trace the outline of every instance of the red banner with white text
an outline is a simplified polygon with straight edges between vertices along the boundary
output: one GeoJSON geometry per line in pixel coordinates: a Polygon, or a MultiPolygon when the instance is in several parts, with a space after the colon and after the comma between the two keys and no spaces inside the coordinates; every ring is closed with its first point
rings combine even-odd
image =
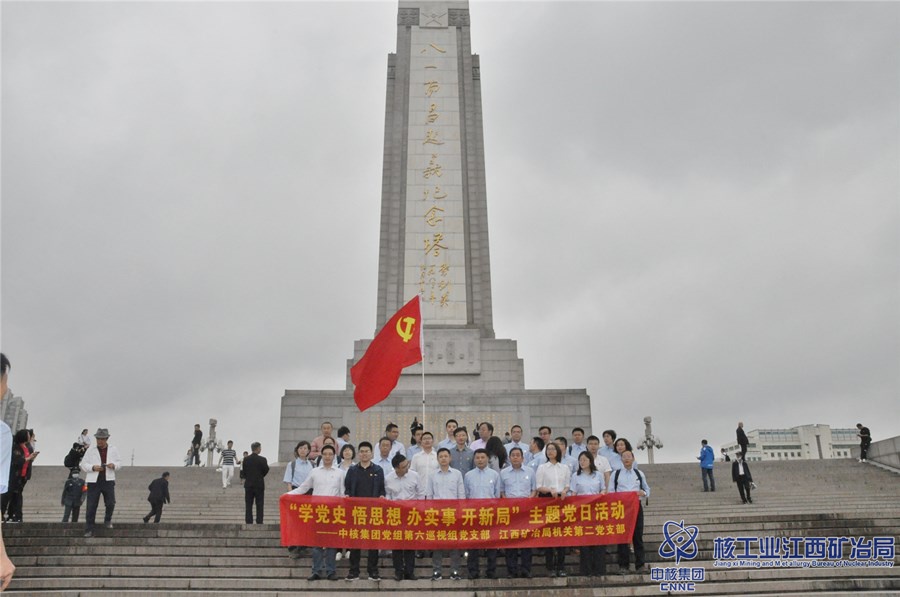
{"type": "Polygon", "coordinates": [[[640,500],[634,491],[602,495],[574,496],[563,499],[531,498],[446,500],[411,500],[391,501],[375,498],[329,497],[285,494],[280,499],[282,545],[369,549],[423,549],[512,548],[618,544],[631,542],[640,500]]]}

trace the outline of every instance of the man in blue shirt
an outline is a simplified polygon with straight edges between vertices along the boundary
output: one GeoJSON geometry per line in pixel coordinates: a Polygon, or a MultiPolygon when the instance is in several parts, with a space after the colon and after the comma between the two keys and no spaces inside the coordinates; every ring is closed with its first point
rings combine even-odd
{"type": "Polygon", "coordinates": [[[459,471],[464,476],[474,467],[474,454],[472,450],[467,447],[466,442],[468,435],[466,427],[457,427],[454,433],[456,444],[450,451],[451,455],[451,467],[459,471]]]}
{"type": "MultiPolygon", "coordinates": [[[[603,432],[602,435],[604,445],[599,448],[599,454],[605,457],[613,470],[618,470],[622,468],[621,458],[614,446],[617,436],[615,430],[609,429],[603,432]]],[[[589,437],[588,441],[589,445],[591,440],[589,437]]]]}
{"type": "MultiPolygon", "coordinates": [[[[465,499],[466,495],[464,481],[461,472],[451,467],[451,454],[449,448],[439,448],[437,454],[440,469],[427,479],[426,488],[426,499],[465,499]]],[[[433,567],[432,580],[442,580],[442,564],[445,550],[433,550],[433,567]]],[[[451,580],[460,580],[461,578],[458,572],[460,561],[460,550],[450,550],[452,570],[451,580]]]]}
{"type": "MultiPolygon", "coordinates": [[[[523,453],[520,447],[512,447],[509,453],[510,462],[511,466],[501,470],[500,476],[501,480],[501,498],[527,498],[536,496],[536,475],[530,467],[523,466],[523,453]]],[[[510,578],[531,578],[532,574],[531,569],[532,552],[530,548],[520,548],[514,549],[506,548],[505,555],[507,568],[510,578]]]]}
{"type": "MultiPolygon", "coordinates": [[[[499,473],[488,467],[489,455],[485,449],[481,448],[475,451],[474,458],[475,468],[465,474],[464,481],[467,499],[491,499],[500,497],[501,482],[499,473]]],[[[468,563],[468,570],[469,578],[474,580],[480,578],[480,557],[483,551],[488,561],[486,573],[487,578],[496,578],[496,569],[497,549],[476,550],[469,550],[468,563]]]]}
{"type": "Polygon", "coordinates": [[[547,462],[547,458],[544,452],[545,445],[544,441],[541,437],[535,436],[532,440],[530,447],[531,458],[527,460],[528,466],[532,468],[532,470],[536,472],[539,466],[547,462]]]}
{"type": "Polygon", "coordinates": [[[579,427],[575,427],[572,431],[572,444],[569,446],[567,451],[569,456],[571,456],[577,460],[580,453],[587,450],[587,446],[584,441],[585,433],[583,428],[579,427]]]}
{"type": "Polygon", "coordinates": [[[446,438],[437,444],[437,449],[446,448],[449,450],[453,449],[456,444],[455,437],[455,431],[458,426],[458,422],[453,418],[447,420],[445,424],[446,434],[446,438]]]}
{"type": "Polygon", "coordinates": [[[708,444],[707,440],[703,438],[700,454],[697,458],[700,462],[702,480],[704,488],[703,491],[706,492],[710,491],[715,492],[715,482],[713,474],[713,468],[715,459],[715,455],[712,448],[708,444]],[[709,481],[706,480],[708,476],[709,481]]]}
{"type": "MultiPolygon", "coordinates": [[[[635,491],[640,498],[650,497],[650,489],[645,476],[633,466],[634,462],[634,454],[627,450],[621,454],[623,464],[623,468],[614,472],[612,476],[612,492],[635,491]]],[[[638,505],[638,510],[632,542],[634,548],[635,568],[636,572],[642,572],[644,564],[644,553],[643,530],[644,521],[642,506],[639,498],[638,505]]],[[[628,544],[618,544],[618,556],[619,572],[624,575],[628,570],[630,555],[628,544]]]]}
{"type": "Polygon", "coordinates": [[[524,463],[528,463],[531,458],[528,444],[521,441],[523,433],[522,427],[519,425],[513,425],[510,430],[511,441],[505,445],[508,455],[512,449],[518,447],[522,451],[524,463]]]}

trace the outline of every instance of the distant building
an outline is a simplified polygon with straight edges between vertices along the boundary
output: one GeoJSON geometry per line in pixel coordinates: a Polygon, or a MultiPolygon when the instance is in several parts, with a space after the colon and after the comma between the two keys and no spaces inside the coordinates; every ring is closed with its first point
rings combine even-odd
{"type": "Polygon", "coordinates": [[[28,414],[24,407],[24,400],[20,397],[14,396],[11,389],[10,389],[0,402],[0,419],[7,424],[14,433],[19,430],[27,428],[28,414]]]}
{"type": "MultiPolygon", "coordinates": [[[[813,424],[800,426],[789,429],[760,429],[747,432],[749,444],[746,456],[747,461],[755,461],[851,458],[851,448],[859,444],[856,428],[840,429],[832,429],[829,425],[813,424]]],[[[723,445],[727,453],[732,456],[741,449],[735,440],[723,445]]]]}

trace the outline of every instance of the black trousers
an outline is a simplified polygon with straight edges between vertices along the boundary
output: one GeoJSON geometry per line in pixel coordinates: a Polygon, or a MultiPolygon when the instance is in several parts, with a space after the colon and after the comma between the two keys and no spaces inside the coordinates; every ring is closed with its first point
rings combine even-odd
{"type": "Polygon", "coordinates": [[[496,572],[497,549],[477,549],[469,551],[467,562],[467,568],[470,576],[480,575],[480,559],[482,555],[486,556],[487,562],[486,572],[488,576],[494,576],[496,572]]]}
{"type": "Polygon", "coordinates": [[[198,465],[200,464],[200,445],[196,445],[192,444],[192,463],[198,465]]]}
{"type": "Polygon", "coordinates": [[[532,554],[531,548],[508,549],[508,547],[505,551],[506,566],[510,577],[518,576],[519,574],[531,572],[532,554]]]}
{"type": "Polygon", "coordinates": [[[263,508],[265,488],[249,488],[245,487],[245,520],[246,524],[253,524],[253,504],[256,503],[256,524],[263,524],[263,508]]]}
{"type": "Polygon", "coordinates": [[[565,557],[566,547],[550,547],[545,548],[546,566],[548,572],[558,572],[564,570],[565,564],[565,557]]]}
{"type": "Polygon", "coordinates": [[[393,567],[396,575],[401,575],[406,578],[414,576],[415,566],[415,550],[398,550],[394,549],[392,552],[393,567]]]}
{"type": "MultiPolygon", "coordinates": [[[[369,576],[379,576],[379,561],[378,550],[366,550],[367,556],[367,572],[369,576]]],[[[360,571],[360,566],[362,550],[354,549],[350,551],[349,562],[350,560],[349,576],[358,576],[360,571]]]]}
{"type": "Polygon", "coordinates": [[[746,444],[741,444],[740,447],[741,459],[745,461],[745,456],[747,451],[748,445],[746,444]]]}
{"type": "MultiPolygon", "coordinates": [[[[634,548],[635,560],[635,567],[640,568],[645,564],[643,535],[644,519],[642,506],[639,502],[639,506],[632,543],[634,548]]],[[[618,544],[618,564],[621,569],[627,569],[629,564],[630,557],[628,544],[618,544]]]]}
{"type": "Polygon", "coordinates": [[[751,488],[750,484],[750,480],[744,475],[736,482],[740,496],[743,502],[752,501],[750,496],[751,488]]]}
{"type": "Polygon", "coordinates": [[[598,545],[596,546],[582,546],[580,560],[580,574],[583,576],[601,576],[606,574],[606,564],[605,560],[606,554],[606,546],[598,545]]]}
{"type": "Polygon", "coordinates": [[[115,495],[115,481],[98,481],[94,483],[88,483],[86,519],[86,527],[87,531],[94,530],[96,515],[99,504],[100,496],[103,495],[105,508],[104,523],[111,522],[116,502],[115,495]]]}
{"type": "Polygon", "coordinates": [[[155,517],[154,523],[159,523],[161,519],[164,501],[153,501],[155,502],[150,502],[151,506],[151,512],[144,517],[144,521],[148,522],[151,517],[155,517]]]}
{"type": "Polygon", "coordinates": [[[8,521],[22,521],[23,497],[21,489],[11,490],[4,494],[0,500],[0,504],[2,504],[2,511],[8,521]]]}
{"type": "Polygon", "coordinates": [[[862,441],[860,445],[860,460],[867,460],[867,454],[869,447],[871,443],[871,440],[867,441],[862,441]]]}

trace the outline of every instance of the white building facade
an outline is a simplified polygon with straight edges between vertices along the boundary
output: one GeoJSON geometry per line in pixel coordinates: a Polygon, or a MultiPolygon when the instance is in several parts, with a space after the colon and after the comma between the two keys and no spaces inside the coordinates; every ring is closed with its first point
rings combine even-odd
{"type": "MultiPolygon", "coordinates": [[[[829,425],[811,424],[785,429],[758,429],[747,432],[749,444],[746,456],[748,461],[851,458],[851,448],[859,444],[856,428],[832,429],[829,425]]],[[[736,440],[722,445],[731,457],[740,450],[736,440]]]]}

